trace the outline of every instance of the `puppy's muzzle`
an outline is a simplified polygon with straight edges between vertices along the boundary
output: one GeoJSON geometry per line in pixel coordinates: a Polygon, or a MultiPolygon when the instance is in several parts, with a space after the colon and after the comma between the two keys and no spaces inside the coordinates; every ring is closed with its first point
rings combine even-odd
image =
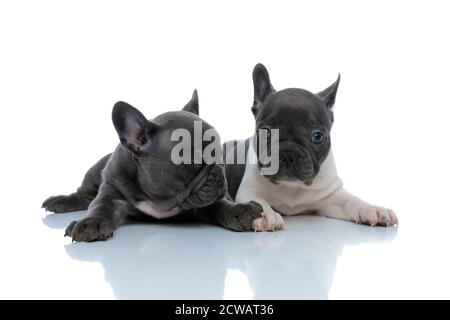
{"type": "Polygon", "coordinates": [[[309,180],[313,178],[315,174],[315,169],[311,158],[307,151],[302,147],[298,145],[292,143],[288,143],[284,145],[280,145],[279,157],[280,163],[280,167],[279,176],[283,176],[291,178],[296,178],[300,180],[305,181],[309,180]]]}
{"type": "Polygon", "coordinates": [[[220,198],[224,197],[226,190],[226,181],[223,166],[213,164],[215,165],[207,165],[200,170],[200,171],[188,185],[184,192],[179,195],[178,203],[182,209],[187,210],[194,208],[203,207],[210,205],[220,198]]]}
{"type": "Polygon", "coordinates": [[[305,174],[314,172],[314,169],[312,165],[308,155],[305,152],[301,151],[300,152],[291,150],[282,150],[284,151],[280,151],[280,155],[279,156],[281,165],[283,165],[286,167],[296,167],[300,166],[302,170],[305,174]]]}

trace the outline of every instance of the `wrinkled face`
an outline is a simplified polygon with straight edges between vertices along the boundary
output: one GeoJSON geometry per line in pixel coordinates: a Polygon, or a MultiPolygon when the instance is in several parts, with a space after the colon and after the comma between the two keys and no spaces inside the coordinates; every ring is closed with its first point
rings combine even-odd
{"type": "Polygon", "coordinates": [[[205,148],[209,142],[205,141],[196,150],[194,140],[194,123],[201,124],[201,136],[207,129],[214,129],[207,123],[194,114],[182,111],[163,113],[151,121],[159,127],[150,136],[150,142],[145,149],[145,153],[139,159],[139,163],[144,172],[149,174],[147,178],[151,183],[148,188],[151,189],[153,194],[170,195],[175,196],[187,188],[191,182],[200,172],[206,165],[204,161],[195,164],[194,157],[196,153],[202,155],[205,148]],[[190,159],[189,163],[175,163],[172,158],[172,151],[181,141],[172,138],[172,134],[179,129],[187,130],[184,132],[189,132],[189,138],[182,143],[187,143],[190,147],[190,159]]]}
{"type": "Polygon", "coordinates": [[[272,175],[264,175],[274,183],[302,181],[309,185],[319,172],[321,165],[329,153],[331,144],[330,133],[333,122],[333,114],[332,109],[339,80],[329,88],[319,94],[315,94],[302,89],[286,89],[279,91],[275,91],[272,86],[266,69],[261,65],[257,65],[254,72],[255,100],[252,110],[256,120],[256,136],[259,140],[258,132],[262,132],[265,140],[270,143],[271,135],[271,129],[279,129],[279,142],[278,146],[279,162],[279,171],[272,175]]]}
{"type": "MultiPolygon", "coordinates": [[[[208,188],[210,194],[204,195],[203,200],[196,198],[190,202],[195,202],[195,206],[201,206],[208,205],[215,201],[217,197],[224,195],[226,185],[223,170],[211,170],[211,166],[207,166],[201,158],[199,163],[194,162],[195,155],[201,154],[209,142],[203,142],[197,146],[194,142],[194,138],[200,135],[200,139],[205,131],[214,128],[198,116],[198,100],[196,108],[191,109],[192,100],[182,111],[168,112],[148,121],[138,110],[123,102],[117,103],[113,111],[113,121],[122,144],[133,156],[138,170],[138,182],[144,192],[150,195],[157,202],[163,202],[182,195],[188,196],[198,190],[205,192],[205,188],[200,189],[206,182],[209,173],[214,172],[214,184],[209,183],[208,188]],[[180,130],[188,134],[189,139],[183,139],[183,143],[190,147],[190,163],[176,163],[172,160],[174,147],[181,142],[173,137],[173,133],[180,130]],[[197,135],[193,131],[198,130],[197,135]]],[[[197,99],[195,93],[193,99],[197,99]]]]}
{"type": "Polygon", "coordinates": [[[293,181],[300,180],[310,184],[317,174],[330,149],[330,133],[332,122],[329,112],[320,100],[312,94],[306,91],[299,89],[287,89],[274,93],[268,97],[261,108],[256,117],[256,130],[267,130],[266,136],[268,140],[271,138],[270,129],[279,129],[279,169],[277,173],[269,177],[274,181],[293,181]]]}

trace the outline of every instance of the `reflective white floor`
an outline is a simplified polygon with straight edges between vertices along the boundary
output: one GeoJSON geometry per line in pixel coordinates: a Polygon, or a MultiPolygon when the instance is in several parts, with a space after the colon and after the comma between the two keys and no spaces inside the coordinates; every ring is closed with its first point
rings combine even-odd
{"type": "Polygon", "coordinates": [[[264,4],[259,1],[227,1],[227,5],[203,1],[93,1],[0,1],[0,31],[0,67],[2,152],[0,158],[0,298],[76,299],[183,298],[231,299],[298,298],[340,299],[349,298],[450,298],[449,119],[450,42],[445,40],[450,29],[449,1],[337,1],[291,1],[281,5],[279,0],[264,4]],[[253,100],[251,72],[257,62],[267,65],[275,89],[299,87],[318,92],[332,83],[340,71],[342,79],[336,101],[332,143],[338,171],[347,188],[366,201],[395,209],[401,223],[398,228],[373,228],[317,217],[290,217],[285,231],[274,233],[234,233],[212,226],[196,224],[182,225],[127,224],[118,229],[110,241],[95,243],[73,243],[62,235],[68,223],[85,215],[81,212],[64,215],[47,215],[39,206],[49,196],[74,192],[88,168],[120,143],[110,118],[114,102],[124,100],[136,106],[150,119],[164,112],[181,109],[196,87],[200,94],[200,115],[218,130],[223,141],[246,138],[254,132],[254,118],[250,110],[253,100]]]}
{"type": "MultiPolygon", "coordinates": [[[[342,254],[344,246],[365,243],[381,243],[392,241],[396,234],[396,229],[369,229],[330,220],[310,217],[299,219],[289,219],[289,230],[285,232],[260,234],[250,233],[233,233],[218,228],[200,225],[130,225],[119,229],[113,240],[92,245],[80,244],[69,244],[65,246],[66,254],[75,260],[100,262],[105,271],[105,280],[111,287],[117,298],[201,298],[205,299],[240,298],[327,298],[332,284],[338,258],[342,254]]],[[[47,226],[59,228],[66,225],[69,221],[68,217],[51,215],[43,221],[47,226]]]]}
{"type": "Polygon", "coordinates": [[[2,265],[0,298],[39,298],[174,299],[296,299],[389,298],[450,298],[448,291],[450,283],[449,268],[448,235],[438,232],[439,226],[413,224],[408,218],[402,219],[399,228],[373,228],[315,216],[288,217],[286,231],[273,233],[233,233],[217,227],[193,223],[185,224],[145,224],[128,221],[114,233],[114,237],[104,242],[88,243],[71,243],[68,238],[63,238],[63,230],[69,222],[84,216],[84,211],[68,214],[36,216],[21,229],[34,235],[26,241],[20,241],[11,236],[19,223],[2,226],[2,265]]]}

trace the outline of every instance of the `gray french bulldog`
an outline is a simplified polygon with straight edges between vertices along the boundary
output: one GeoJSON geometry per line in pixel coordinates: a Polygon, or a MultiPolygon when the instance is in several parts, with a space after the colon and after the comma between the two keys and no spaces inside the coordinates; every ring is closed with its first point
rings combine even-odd
{"type": "Polygon", "coordinates": [[[254,100],[252,109],[256,122],[256,132],[254,136],[244,141],[232,141],[230,147],[236,149],[246,150],[246,164],[226,164],[225,168],[228,185],[228,195],[238,203],[255,201],[263,206],[262,216],[253,221],[254,231],[268,231],[284,229],[283,215],[293,215],[305,213],[316,213],[323,216],[352,221],[373,226],[378,225],[388,226],[397,224],[397,217],[392,210],[368,204],[345,190],[342,181],[338,176],[331,149],[330,132],[334,121],[333,108],[341,76],[331,86],[316,94],[303,89],[292,88],[276,91],[272,86],[267,69],[261,64],[257,64],[253,70],[254,100]],[[261,157],[258,151],[260,139],[270,141],[273,129],[277,129],[279,169],[275,174],[265,174],[261,172],[265,166],[261,162],[261,157]]]}
{"type": "MultiPolygon", "coordinates": [[[[121,142],[112,154],[106,155],[89,170],[77,191],[69,195],[52,196],[41,205],[50,212],[61,213],[88,209],[87,216],[81,220],[70,223],[65,232],[65,236],[69,236],[75,241],[87,241],[103,240],[112,236],[124,216],[129,215],[140,218],[166,219],[176,216],[188,216],[210,223],[217,223],[226,228],[236,231],[252,230],[252,221],[261,216],[262,208],[257,202],[235,204],[225,199],[226,185],[223,164],[191,163],[175,164],[171,158],[171,151],[176,142],[171,140],[171,133],[178,129],[187,129],[194,137],[194,122],[201,121],[202,132],[214,128],[198,116],[198,96],[195,90],[192,98],[182,111],[169,112],[162,114],[151,120],[147,120],[139,110],[124,102],[115,103],[112,114],[113,123],[121,142]]],[[[203,141],[202,150],[207,146],[203,141]]]]}

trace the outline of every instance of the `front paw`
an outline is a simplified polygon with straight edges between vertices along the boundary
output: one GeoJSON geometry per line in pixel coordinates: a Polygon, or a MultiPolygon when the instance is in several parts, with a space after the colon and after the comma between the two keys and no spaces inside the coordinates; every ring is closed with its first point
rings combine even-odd
{"type": "Polygon", "coordinates": [[[263,210],[262,206],[258,203],[254,201],[249,201],[251,202],[234,204],[227,213],[225,221],[223,222],[223,226],[231,230],[236,231],[249,231],[253,230],[253,221],[258,218],[260,218],[263,210]]]}
{"type": "Polygon", "coordinates": [[[382,207],[376,206],[368,206],[359,209],[357,218],[355,222],[365,224],[372,226],[390,226],[394,225],[398,223],[398,219],[393,210],[382,207]]]}
{"type": "Polygon", "coordinates": [[[72,238],[72,241],[79,241],[90,242],[100,240],[105,240],[112,237],[114,228],[110,222],[104,218],[100,217],[92,216],[85,217],[81,220],[77,221],[72,221],[66,229],[64,236],[68,236],[72,238]]]}
{"type": "Polygon", "coordinates": [[[68,195],[52,196],[47,199],[43,202],[42,206],[46,211],[50,211],[56,213],[62,213],[87,209],[87,204],[80,199],[77,195],[73,194],[72,195],[68,195]]]}
{"type": "Polygon", "coordinates": [[[255,219],[252,224],[252,227],[255,232],[272,231],[283,230],[284,228],[284,221],[281,215],[270,208],[264,208],[264,209],[260,218],[255,219]]]}

